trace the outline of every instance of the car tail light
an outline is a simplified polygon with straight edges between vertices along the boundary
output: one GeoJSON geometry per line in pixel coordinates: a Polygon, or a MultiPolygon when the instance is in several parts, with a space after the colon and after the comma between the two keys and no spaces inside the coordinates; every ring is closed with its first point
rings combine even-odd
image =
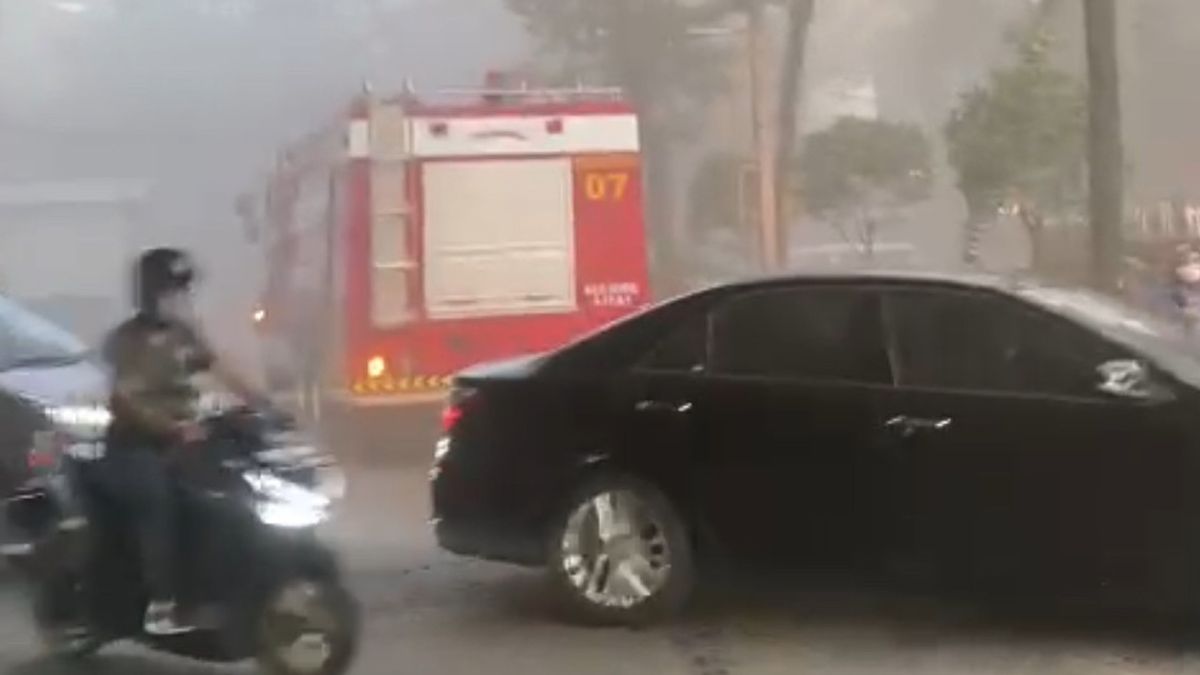
{"type": "Polygon", "coordinates": [[[473,390],[455,386],[451,391],[448,399],[442,411],[441,420],[443,432],[449,434],[454,430],[465,415],[468,402],[474,395],[473,390]]]}
{"type": "Polygon", "coordinates": [[[28,468],[35,471],[51,469],[56,466],[58,458],[56,454],[47,451],[31,450],[27,458],[28,468]]]}
{"type": "Polygon", "coordinates": [[[53,431],[40,431],[35,433],[32,444],[27,453],[26,458],[27,468],[34,472],[48,471],[56,468],[61,458],[64,440],[61,434],[53,431]]]}
{"type": "Polygon", "coordinates": [[[463,410],[461,406],[457,405],[448,405],[443,409],[441,419],[443,432],[450,433],[463,417],[463,410]]]}

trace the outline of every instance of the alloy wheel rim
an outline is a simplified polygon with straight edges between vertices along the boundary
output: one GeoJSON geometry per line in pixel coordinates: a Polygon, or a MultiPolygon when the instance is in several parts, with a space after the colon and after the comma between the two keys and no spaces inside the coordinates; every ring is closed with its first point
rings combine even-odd
{"type": "Polygon", "coordinates": [[[629,609],[653,598],[666,586],[671,574],[671,555],[663,524],[645,501],[629,489],[602,492],[582,503],[569,515],[561,542],[562,570],[574,590],[591,603],[608,608],[629,609]]]}

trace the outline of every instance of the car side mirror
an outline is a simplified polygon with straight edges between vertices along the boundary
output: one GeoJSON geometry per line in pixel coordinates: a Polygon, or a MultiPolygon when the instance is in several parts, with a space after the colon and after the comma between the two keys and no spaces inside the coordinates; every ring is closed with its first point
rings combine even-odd
{"type": "Polygon", "coordinates": [[[1145,401],[1169,399],[1171,394],[1167,388],[1156,382],[1149,368],[1141,361],[1134,359],[1118,359],[1102,363],[1097,369],[1100,379],[1096,389],[1106,394],[1118,398],[1145,401]]]}

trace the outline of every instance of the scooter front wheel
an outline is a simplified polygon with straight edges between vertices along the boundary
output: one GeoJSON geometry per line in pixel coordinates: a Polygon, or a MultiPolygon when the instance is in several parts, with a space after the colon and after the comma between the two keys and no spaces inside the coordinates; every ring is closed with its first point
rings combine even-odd
{"type": "Polygon", "coordinates": [[[347,590],[335,582],[326,580],[296,579],[282,585],[265,606],[259,622],[258,661],[265,671],[273,675],[340,675],[348,670],[356,655],[360,629],[360,615],[357,603],[347,590]]]}

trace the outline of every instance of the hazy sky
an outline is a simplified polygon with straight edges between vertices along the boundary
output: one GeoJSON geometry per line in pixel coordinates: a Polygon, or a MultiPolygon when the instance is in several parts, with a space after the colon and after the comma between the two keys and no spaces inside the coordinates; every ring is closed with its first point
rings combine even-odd
{"type": "Polygon", "coordinates": [[[518,59],[524,37],[497,0],[53,0],[0,0],[0,157],[0,182],[114,177],[147,178],[156,183],[151,215],[154,242],[186,244],[220,274],[209,274],[211,306],[222,308],[212,321],[240,330],[259,286],[258,252],[244,243],[231,207],[237,192],[255,186],[282,145],[333,119],[368,80],[380,91],[394,89],[408,76],[424,87],[474,84],[485,70],[518,59]]]}
{"type": "MultiPolygon", "coordinates": [[[[257,289],[257,253],[243,242],[230,206],[237,192],[254,186],[282,144],[329,120],[368,79],[381,91],[395,90],[407,76],[424,88],[475,83],[485,70],[522,61],[530,46],[499,0],[0,0],[0,157],[0,182],[107,177],[151,178],[157,186],[151,213],[156,239],[195,247],[208,265],[239,272],[214,276],[218,306],[234,308],[227,321],[237,325],[257,289]]],[[[921,120],[936,131],[958,91],[1005,56],[1004,30],[1031,5],[1029,0],[818,0],[810,63],[810,82],[877,76],[888,114],[921,120]]],[[[1190,85],[1200,51],[1189,27],[1200,21],[1200,3],[1195,0],[1139,0],[1121,6],[1125,11],[1127,113],[1134,184],[1148,194],[1200,178],[1195,120],[1200,116],[1200,89],[1190,85]]]]}

